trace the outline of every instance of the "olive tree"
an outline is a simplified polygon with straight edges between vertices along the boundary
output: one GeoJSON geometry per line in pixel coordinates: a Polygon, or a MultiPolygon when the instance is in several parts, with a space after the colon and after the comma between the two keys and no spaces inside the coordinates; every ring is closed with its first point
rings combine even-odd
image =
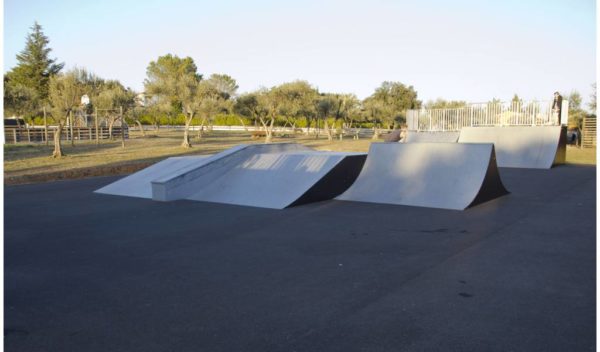
{"type": "Polygon", "coordinates": [[[61,146],[61,136],[62,130],[65,125],[68,118],[71,113],[80,106],[81,98],[85,91],[85,83],[89,74],[84,70],[76,68],[63,74],[54,75],[50,78],[49,85],[49,99],[51,106],[52,116],[57,126],[54,136],[54,150],[52,156],[57,159],[64,155],[61,146]]]}
{"type": "Polygon", "coordinates": [[[287,126],[288,124],[294,129],[297,123],[300,118],[304,118],[310,121],[316,114],[315,100],[318,95],[318,91],[307,82],[298,80],[292,82],[284,83],[271,89],[271,94],[278,101],[277,113],[285,119],[287,126]]]}
{"type": "Polygon", "coordinates": [[[153,97],[155,103],[159,110],[165,113],[170,117],[182,112],[186,115],[186,126],[184,132],[183,147],[190,147],[189,138],[190,113],[193,118],[190,107],[196,104],[197,93],[196,93],[198,85],[202,78],[197,72],[197,68],[192,58],[188,57],[184,58],[180,58],[174,55],[168,54],[158,58],[156,61],[152,61],[147,68],[147,77],[144,83],[146,92],[153,97]],[[189,108],[184,108],[185,104],[189,108]]]}
{"type": "Polygon", "coordinates": [[[241,115],[260,122],[264,129],[266,137],[265,138],[265,143],[270,143],[272,139],[274,123],[276,119],[278,106],[277,97],[273,94],[271,90],[263,89],[254,92],[245,94],[239,97],[238,98],[234,107],[236,112],[241,115]]]}
{"type": "MultiPolygon", "coordinates": [[[[123,87],[123,85],[116,81],[105,81],[99,88],[94,89],[98,92],[94,92],[91,100],[94,105],[98,108],[106,111],[107,122],[109,130],[109,135],[112,140],[112,129],[115,122],[120,119],[124,119],[120,112],[126,112],[133,108],[135,95],[132,91],[123,87]]],[[[124,125],[122,120],[121,123],[124,125]]]]}

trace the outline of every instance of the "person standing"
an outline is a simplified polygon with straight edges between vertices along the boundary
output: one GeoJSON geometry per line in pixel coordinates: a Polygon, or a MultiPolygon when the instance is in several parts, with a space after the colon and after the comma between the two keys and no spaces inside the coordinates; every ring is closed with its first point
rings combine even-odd
{"type": "Polygon", "coordinates": [[[561,119],[562,97],[558,91],[554,92],[554,98],[552,106],[552,115],[557,124],[560,124],[561,119]]]}

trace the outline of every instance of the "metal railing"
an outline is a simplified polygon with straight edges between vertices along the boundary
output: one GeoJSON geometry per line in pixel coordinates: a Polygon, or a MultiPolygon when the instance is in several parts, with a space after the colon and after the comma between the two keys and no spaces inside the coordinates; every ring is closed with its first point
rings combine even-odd
{"type": "Polygon", "coordinates": [[[407,110],[407,122],[409,130],[424,131],[459,131],[462,127],[489,126],[527,126],[560,125],[562,120],[566,121],[566,114],[568,114],[568,102],[563,99],[562,118],[559,118],[558,114],[552,110],[552,101],[513,102],[475,103],[459,108],[433,109],[407,110]]]}

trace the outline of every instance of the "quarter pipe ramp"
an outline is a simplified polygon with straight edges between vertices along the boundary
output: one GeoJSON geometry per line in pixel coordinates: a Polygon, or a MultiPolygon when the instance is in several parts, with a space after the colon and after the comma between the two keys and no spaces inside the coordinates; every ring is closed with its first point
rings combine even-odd
{"type": "Polygon", "coordinates": [[[509,193],[502,184],[496,164],[493,144],[424,143],[372,143],[364,166],[354,185],[335,199],[342,200],[403,205],[462,210],[475,205],[509,193]]]}
{"type": "Polygon", "coordinates": [[[504,127],[462,127],[458,143],[494,143],[498,167],[531,168],[548,169],[555,165],[565,163],[566,151],[566,128],[559,126],[508,126],[504,127]]]}

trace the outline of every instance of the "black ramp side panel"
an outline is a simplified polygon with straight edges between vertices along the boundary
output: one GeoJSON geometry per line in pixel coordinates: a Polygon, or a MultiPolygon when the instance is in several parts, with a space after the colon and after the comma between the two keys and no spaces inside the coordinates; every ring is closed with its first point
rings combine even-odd
{"type": "Polygon", "coordinates": [[[565,164],[566,160],[566,156],[567,134],[567,128],[566,126],[562,126],[560,133],[558,146],[557,147],[556,155],[553,164],[553,166],[563,164],[565,164]]]}
{"type": "Polygon", "coordinates": [[[476,197],[469,206],[468,208],[472,207],[510,193],[504,186],[501,180],[498,167],[496,162],[495,149],[492,147],[491,155],[484,179],[480,189],[476,197]]]}
{"type": "Polygon", "coordinates": [[[368,155],[355,155],[347,156],[299,198],[294,202],[287,207],[290,207],[315,202],[333,199],[348,189],[354,182],[360,173],[368,155]]]}

